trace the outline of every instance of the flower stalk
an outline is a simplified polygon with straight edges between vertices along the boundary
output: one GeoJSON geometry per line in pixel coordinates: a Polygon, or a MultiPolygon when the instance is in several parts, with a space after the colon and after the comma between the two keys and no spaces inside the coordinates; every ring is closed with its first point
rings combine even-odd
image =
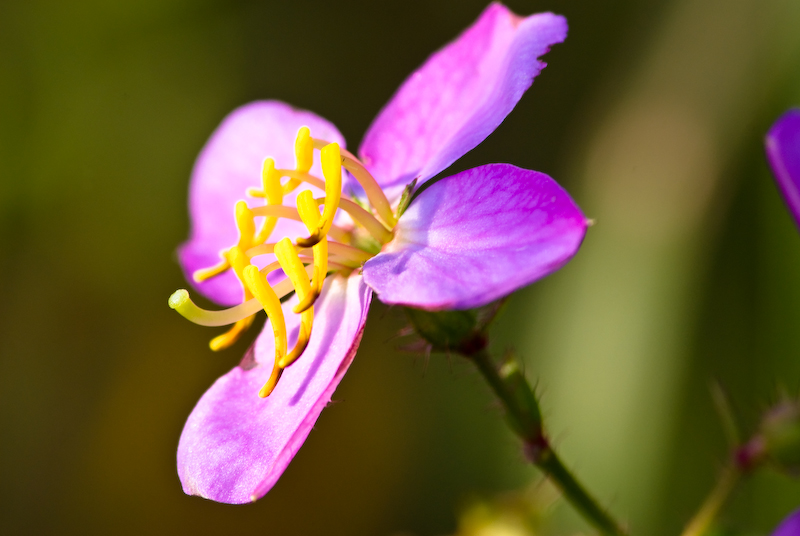
{"type": "Polygon", "coordinates": [[[507,359],[503,367],[497,367],[487,348],[488,342],[487,329],[502,307],[504,300],[477,309],[463,310],[427,311],[405,307],[405,312],[415,331],[429,346],[432,351],[458,353],[473,362],[503,405],[509,426],[523,440],[525,457],[543,472],[561,491],[566,498],[591,524],[603,534],[609,536],[625,536],[627,531],[606,512],[562,462],[545,435],[542,417],[537,397],[515,359],[507,359]]]}
{"type": "Polygon", "coordinates": [[[681,536],[702,536],[710,529],[720,511],[738,482],[742,474],[741,469],[734,463],[729,463],[721,472],[716,484],[699,509],[686,526],[681,536]]]}
{"type": "MultiPolygon", "coordinates": [[[[742,477],[767,464],[784,473],[794,476],[800,472],[800,400],[785,396],[763,414],[758,430],[746,443],[733,445],[732,453],[727,464],[721,472],[717,482],[697,512],[689,522],[681,536],[702,536],[710,530],[719,513],[742,477]]],[[[732,415],[727,410],[722,412],[726,427],[735,430],[736,426],[732,415]]]]}
{"type": "Polygon", "coordinates": [[[624,536],[627,531],[605,511],[563,463],[548,441],[543,430],[541,414],[534,392],[516,363],[509,363],[498,369],[487,350],[483,348],[473,353],[463,355],[474,363],[503,405],[510,425],[517,435],[523,440],[526,457],[544,473],[560,490],[573,507],[580,512],[587,521],[603,534],[611,536],[624,536]]]}

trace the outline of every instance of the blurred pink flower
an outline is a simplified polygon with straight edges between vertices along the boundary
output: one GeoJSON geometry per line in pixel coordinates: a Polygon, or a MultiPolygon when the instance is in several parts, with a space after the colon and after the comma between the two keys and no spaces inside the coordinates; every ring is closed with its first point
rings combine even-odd
{"type": "Polygon", "coordinates": [[[800,110],[792,109],[783,114],[773,125],[767,134],[765,142],[767,155],[777,183],[785,201],[797,225],[800,226],[800,110]]]}

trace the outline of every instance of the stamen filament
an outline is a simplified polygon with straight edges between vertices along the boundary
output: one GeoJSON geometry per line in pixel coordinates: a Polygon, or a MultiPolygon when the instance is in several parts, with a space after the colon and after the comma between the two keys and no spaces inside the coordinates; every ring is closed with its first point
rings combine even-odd
{"type": "MultiPolygon", "coordinates": [[[[283,195],[287,195],[293,191],[303,182],[308,183],[324,191],[324,181],[321,179],[307,172],[289,169],[275,169],[280,178],[289,177],[291,180],[281,186],[283,195]]],[[[254,188],[247,188],[247,195],[258,198],[265,198],[264,191],[254,188]]]]}
{"type": "MultiPolygon", "coordinates": [[[[261,255],[270,254],[274,253],[274,247],[277,243],[266,243],[249,249],[246,253],[251,259],[261,255]]],[[[309,248],[304,248],[299,250],[299,253],[307,253],[309,248]]]]}
{"type": "Polygon", "coordinates": [[[254,216],[276,217],[298,221],[302,221],[295,207],[280,205],[265,205],[267,206],[255,207],[251,210],[254,216]]]}
{"type": "Polygon", "coordinates": [[[348,274],[361,265],[346,264],[329,259],[328,262],[329,269],[333,269],[338,271],[342,271],[348,274]]]}
{"type": "Polygon", "coordinates": [[[360,265],[374,256],[371,254],[352,246],[336,242],[329,242],[328,245],[329,251],[332,255],[354,261],[360,265]]]}
{"type": "MultiPolygon", "coordinates": [[[[346,259],[340,259],[335,256],[331,260],[330,256],[327,261],[329,268],[342,269],[347,271],[351,271],[355,268],[359,267],[362,263],[356,263],[353,261],[349,261],[346,259]]],[[[314,268],[314,260],[312,256],[299,254],[298,257],[304,265],[308,265],[307,268],[314,268]]],[[[281,268],[278,262],[276,261],[262,269],[262,273],[267,273],[281,268]]],[[[313,270],[310,275],[312,277],[316,270],[313,270]]]]}
{"type": "MultiPolygon", "coordinates": [[[[279,205],[268,205],[266,206],[256,207],[251,210],[254,216],[274,216],[292,220],[302,222],[301,218],[295,207],[279,205]]],[[[328,232],[335,240],[343,242],[349,241],[350,235],[348,231],[332,224],[328,232]]]]}
{"type": "MultiPolygon", "coordinates": [[[[371,258],[372,255],[355,247],[337,242],[328,242],[329,261],[336,260],[347,265],[348,269],[359,266],[371,258]]],[[[248,249],[246,253],[250,259],[263,255],[274,253],[274,249],[275,243],[268,243],[248,249]]],[[[307,254],[309,248],[304,248],[297,250],[300,255],[307,254]]]]}
{"type": "MultiPolygon", "coordinates": [[[[386,229],[386,227],[369,212],[354,202],[344,198],[339,200],[339,207],[349,214],[355,221],[359,223],[377,240],[382,244],[387,243],[392,240],[393,236],[392,232],[386,229]]],[[[324,203],[324,197],[317,202],[324,203]]]]}
{"type": "MultiPolygon", "coordinates": [[[[373,206],[389,228],[393,228],[397,223],[390,204],[383,191],[374,178],[358,159],[357,157],[345,149],[341,150],[342,161],[341,165],[350,172],[363,188],[372,206],[373,206]]],[[[313,138],[314,148],[321,149],[329,144],[322,139],[313,138]]]]}
{"type": "Polygon", "coordinates": [[[289,193],[295,189],[302,182],[308,183],[322,190],[326,189],[324,180],[310,174],[311,173],[296,170],[284,169],[279,169],[278,171],[281,175],[293,179],[298,182],[292,183],[291,181],[286,183],[283,187],[284,195],[289,193]]]}

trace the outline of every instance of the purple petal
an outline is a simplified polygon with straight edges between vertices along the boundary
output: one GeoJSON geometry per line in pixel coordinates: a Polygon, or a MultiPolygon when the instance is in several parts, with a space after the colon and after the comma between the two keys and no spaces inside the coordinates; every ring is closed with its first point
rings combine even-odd
{"type": "Polygon", "coordinates": [[[787,517],[781,523],[772,534],[772,536],[800,536],[800,510],[796,510],[787,517]]]}
{"type": "MultiPolygon", "coordinates": [[[[178,472],[185,492],[223,503],[244,503],[258,499],[272,488],[302,444],[352,361],[361,338],[372,293],[359,276],[345,277],[330,277],[317,305],[312,335],[305,353],[285,371],[273,393],[264,400],[256,395],[270,374],[275,353],[271,328],[267,326],[241,364],[215,382],[199,401],[189,417],[182,433],[177,454],[178,472]]],[[[290,312],[291,307],[284,307],[290,336],[290,349],[296,337],[299,316],[290,312]]]]}
{"type": "Polygon", "coordinates": [[[360,148],[360,154],[369,169],[392,196],[396,196],[408,182],[417,177],[423,182],[443,170],[486,138],[511,111],[545,64],[536,59],[548,51],[551,45],[562,42],[566,38],[567,24],[563,17],[549,13],[536,14],[525,18],[519,17],[500,4],[494,2],[481,15],[478,20],[454,41],[430,57],[425,64],[408,78],[371,125],[360,148]]]}
{"type": "Polygon", "coordinates": [[[363,272],[366,283],[376,291],[381,301],[431,310],[472,308],[486,304],[557,270],[577,252],[587,228],[587,220],[569,195],[547,175],[506,164],[492,164],[465,171],[438,181],[420,194],[403,215],[396,228],[396,238],[377,256],[366,262],[363,272]]]}
{"type": "Polygon", "coordinates": [[[778,185],[798,227],[800,227],[800,110],[793,109],[788,111],[776,121],[768,133],[765,141],[767,155],[778,185]]]}
{"type": "MultiPolygon", "coordinates": [[[[313,113],[296,109],[284,103],[276,101],[258,101],[243,106],[230,113],[212,135],[197,159],[191,178],[189,203],[192,226],[190,239],[179,248],[179,260],[187,279],[205,296],[224,305],[232,305],[242,302],[242,287],[231,270],[197,285],[191,277],[195,270],[215,265],[220,261],[219,252],[236,244],[238,237],[234,216],[234,204],[241,199],[247,199],[246,192],[249,187],[260,187],[263,159],[273,157],[277,167],[293,169],[295,165],[294,148],[295,138],[300,127],[309,126],[312,136],[344,145],[343,137],[331,123],[313,113]]],[[[297,236],[307,232],[299,222],[281,220],[274,231],[274,237],[297,236]]],[[[321,176],[318,160],[310,173],[321,176]]],[[[261,205],[263,201],[250,199],[248,203],[252,206],[261,205]]],[[[285,204],[293,204],[295,194],[286,197],[285,204]]]]}

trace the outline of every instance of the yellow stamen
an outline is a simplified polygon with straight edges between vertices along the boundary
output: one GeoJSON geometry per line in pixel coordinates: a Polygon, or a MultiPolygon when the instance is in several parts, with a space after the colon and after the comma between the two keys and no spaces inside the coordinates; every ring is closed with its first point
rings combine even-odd
{"type": "Polygon", "coordinates": [[[218,264],[211,267],[196,270],[192,276],[196,283],[200,283],[224,272],[230,267],[227,258],[225,258],[223,253],[223,259],[218,264]]]}
{"type": "Polygon", "coordinates": [[[254,244],[255,229],[254,214],[247,205],[245,201],[239,200],[235,206],[235,215],[238,231],[239,229],[239,237],[237,245],[243,250],[250,249],[254,244]]]}
{"type": "MultiPolygon", "coordinates": [[[[210,342],[210,348],[214,351],[219,351],[227,348],[234,344],[240,337],[244,333],[247,331],[254,321],[254,315],[243,319],[239,320],[226,332],[213,338],[210,342]]],[[[243,301],[247,301],[253,297],[247,286],[243,283],[243,271],[249,264],[249,259],[239,246],[235,246],[229,250],[226,256],[238,279],[242,282],[244,295],[243,301]]]]}
{"type": "Polygon", "coordinates": [[[313,165],[313,141],[308,127],[303,126],[299,129],[296,140],[295,145],[296,167],[297,171],[308,173],[313,165]]]}
{"type": "MultiPolygon", "coordinates": [[[[308,274],[303,266],[293,245],[287,237],[275,245],[275,254],[283,269],[292,283],[301,303],[311,291],[311,286],[308,274]]],[[[297,341],[294,348],[283,360],[279,361],[281,367],[289,366],[300,356],[305,349],[311,334],[313,323],[313,306],[301,313],[301,324],[297,341]]]]}
{"type": "Polygon", "coordinates": [[[237,277],[242,283],[246,297],[245,300],[250,298],[252,295],[247,287],[244,283],[243,276],[244,270],[250,265],[249,258],[244,250],[239,246],[233,246],[228,252],[226,256],[237,277]]]}
{"type": "Polygon", "coordinates": [[[301,301],[311,290],[311,286],[307,271],[303,265],[294,246],[288,238],[285,238],[275,245],[275,255],[282,268],[293,285],[298,297],[301,301]]]}
{"type": "MultiPolygon", "coordinates": [[[[263,193],[268,205],[281,205],[283,201],[283,191],[280,181],[281,177],[280,173],[276,171],[273,158],[266,158],[262,167],[262,183],[263,193]]],[[[258,234],[254,241],[254,245],[262,243],[266,241],[272,233],[278,220],[278,217],[266,217],[258,234]]]]}
{"type": "MultiPolygon", "coordinates": [[[[272,171],[276,172],[278,186],[280,186],[279,179],[285,176],[290,177],[289,181],[281,187],[283,195],[290,193],[308,176],[312,179],[306,182],[319,181],[314,185],[324,189],[322,181],[307,174],[313,165],[313,142],[308,127],[301,127],[298,132],[295,144],[296,170],[274,169],[274,161],[270,160],[272,167],[272,171]]],[[[255,197],[265,197],[267,189],[265,186],[263,190],[249,189],[247,194],[255,197]]],[[[280,204],[282,201],[270,202],[270,204],[280,204]]]]}
{"type": "MultiPolygon", "coordinates": [[[[321,240],[313,246],[314,272],[311,290],[297,306],[294,310],[295,313],[300,313],[312,306],[321,292],[328,268],[328,243],[327,239],[324,235],[321,240]]],[[[320,218],[319,209],[311,191],[305,190],[298,195],[297,200],[297,205],[298,211],[309,232],[313,233],[317,226],[320,218]]]]}
{"type": "Polygon", "coordinates": [[[251,265],[244,269],[244,279],[249,289],[264,309],[272,326],[275,343],[275,360],[271,376],[259,392],[259,396],[264,397],[268,396],[274,388],[280,375],[280,371],[276,371],[286,354],[287,348],[287,335],[284,316],[279,298],[262,273],[255,266],[251,265]]]}
{"type": "Polygon", "coordinates": [[[258,394],[259,397],[264,398],[268,397],[272,392],[276,386],[283,372],[283,368],[279,365],[277,359],[273,366],[272,372],[269,378],[265,384],[261,389],[258,394]]]}
{"type": "MultiPolygon", "coordinates": [[[[216,311],[205,310],[194,304],[186,290],[178,290],[169,299],[170,306],[192,322],[208,326],[220,326],[233,324],[227,332],[214,338],[209,345],[215,351],[232,345],[251,325],[258,310],[263,308],[269,318],[275,341],[275,358],[270,376],[259,392],[259,396],[266,397],[273,392],[284,370],[302,355],[308,345],[313,328],[314,304],[321,294],[328,271],[348,274],[371,258],[372,254],[349,245],[355,231],[337,226],[333,223],[339,208],[347,212],[354,223],[363,228],[377,241],[384,244],[392,240],[396,220],[388,201],[375,180],[356,157],[336,144],[312,138],[308,127],[301,127],[298,132],[295,144],[295,169],[277,169],[272,158],[265,159],[262,170],[262,189],[248,189],[248,195],[266,200],[264,206],[251,208],[242,200],[235,204],[235,219],[239,236],[235,245],[221,253],[222,260],[217,265],[195,271],[194,278],[199,282],[232,268],[243,285],[243,303],[228,309],[216,311]],[[294,347],[289,351],[285,316],[280,300],[294,290],[299,302],[291,310],[300,315],[299,333],[294,347]],[[309,234],[308,238],[298,238],[296,247],[287,236],[275,243],[266,243],[275,230],[279,217],[303,223],[309,234]],[[353,174],[365,190],[372,207],[342,198],[342,167],[353,174]],[[297,195],[295,206],[283,206],[283,199],[304,183],[324,192],[324,197],[316,199],[310,189],[297,195]],[[250,263],[251,258],[264,254],[274,254],[277,260],[260,270],[250,263]],[[314,165],[314,149],[319,150],[323,179],[309,173],[314,165]],[[267,274],[280,269],[288,276],[272,286],[268,281],[267,274]],[[263,218],[263,223],[257,231],[256,217],[263,218]],[[285,184],[280,183],[284,177],[290,178],[285,184]]],[[[371,240],[358,233],[358,239],[365,239],[373,247],[371,240]]]]}
{"type": "Polygon", "coordinates": [[[291,179],[282,187],[283,195],[290,193],[300,185],[302,178],[295,176],[297,174],[302,176],[308,174],[313,164],[313,144],[308,127],[301,127],[298,132],[295,144],[296,170],[278,170],[282,176],[287,176],[291,179]]]}
{"type": "Polygon", "coordinates": [[[325,194],[326,201],[322,215],[315,229],[308,238],[297,238],[297,244],[303,247],[310,247],[318,242],[328,233],[331,228],[335,214],[338,208],[341,195],[342,181],[341,158],[338,144],[332,143],[322,148],[320,157],[325,183],[325,194]]]}
{"type": "MultiPolygon", "coordinates": [[[[355,221],[364,226],[371,235],[382,243],[386,243],[391,240],[393,236],[391,231],[387,230],[386,226],[368,211],[356,203],[345,198],[341,198],[339,207],[350,215],[355,221]]],[[[306,182],[322,190],[325,190],[325,181],[307,173],[303,173],[292,170],[282,170],[277,170],[281,175],[296,178],[300,181],[306,182]]],[[[284,185],[284,195],[292,192],[284,185]]],[[[324,201],[318,200],[319,204],[324,201]]]]}
{"type": "MultiPolygon", "coordinates": [[[[389,228],[393,228],[397,223],[390,204],[383,191],[374,178],[358,159],[358,158],[348,151],[343,149],[341,152],[341,165],[350,172],[363,188],[370,202],[389,228]]],[[[323,140],[314,138],[314,148],[321,149],[329,144],[323,140]]]]}
{"type": "Polygon", "coordinates": [[[215,337],[210,341],[209,346],[212,351],[220,351],[228,348],[238,341],[242,334],[244,334],[251,326],[255,318],[253,315],[244,319],[237,321],[229,330],[222,334],[215,337]]]}
{"type": "Polygon", "coordinates": [[[283,176],[282,171],[275,168],[274,160],[271,158],[265,158],[262,167],[262,189],[252,188],[247,188],[247,195],[258,198],[266,198],[269,204],[282,204],[282,188],[280,182],[281,177],[283,176]]]}
{"type": "MultiPolygon", "coordinates": [[[[244,201],[238,201],[235,206],[235,218],[237,227],[239,234],[237,245],[244,250],[249,249],[260,242],[255,241],[255,228],[254,215],[247,205],[244,201]]],[[[223,258],[218,264],[207,268],[196,270],[193,274],[193,278],[197,284],[222,273],[231,267],[230,263],[227,257],[227,251],[220,254],[223,258]]]]}

